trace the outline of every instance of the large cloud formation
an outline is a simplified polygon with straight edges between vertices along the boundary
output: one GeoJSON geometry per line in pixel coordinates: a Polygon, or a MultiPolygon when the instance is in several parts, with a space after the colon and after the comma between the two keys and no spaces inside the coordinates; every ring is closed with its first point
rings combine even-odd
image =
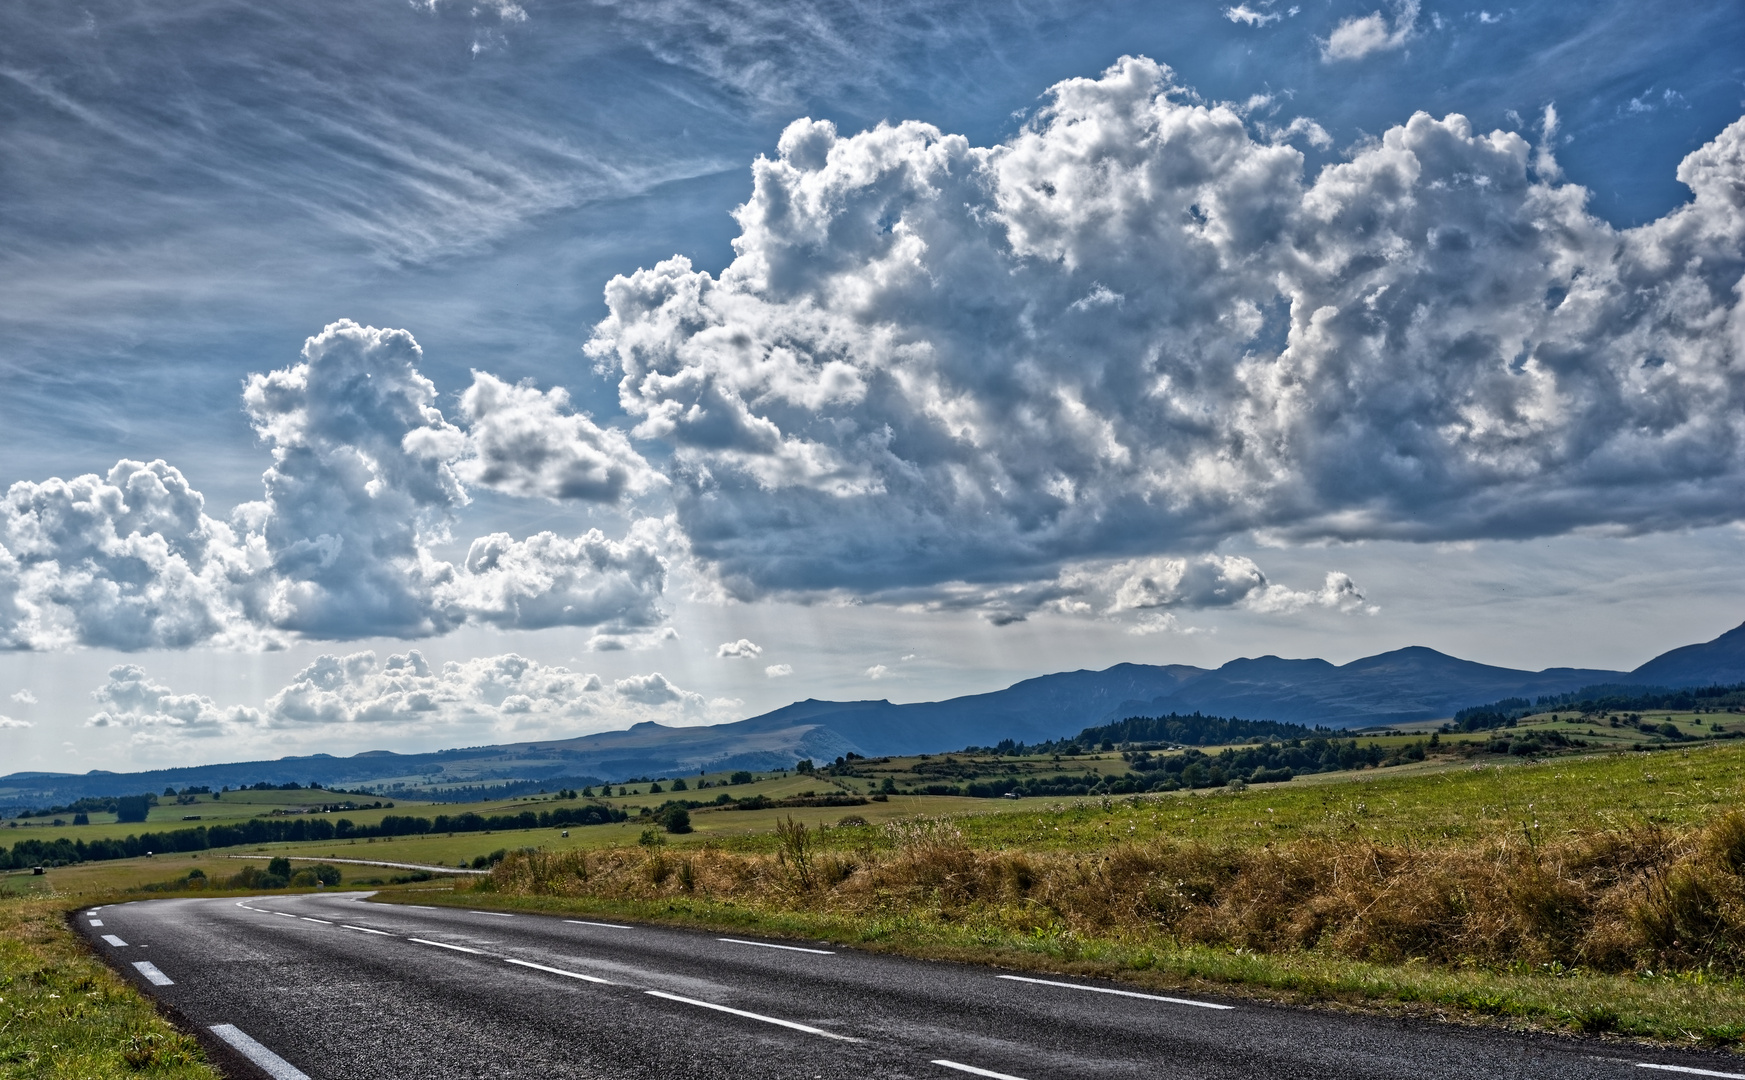
{"type": "Polygon", "coordinates": [[[437,390],[417,369],[421,351],[409,333],[339,321],[306,342],[298,365],[249,378],[243,398],[248,415],[272,454],[261,501],[241,505],[226,522],[207,515],[203,498],[174,466],[123,460],[105,475],[15,483],[0,502],[0,647],[43,648],[79,643],[127,650],[204,643],[254,647],[293,637],[343,639],[374,635],[417,637],[443,633],[470,620],[510,628],[593,627],[609,635],[659,624],[667,567],[658,550],[658,523],[638,526],[617,542],[594,529],[570,539],[546,531],[519,541],[501,532],[476,540],[460,567],[433,555],[466,500],[462,471],[485,483],[539,490],[547,477],[563,496],[610,504],[640,487],[650,470],[622,441],[559,409],[564,399],[498,383],[476,383],[462,409],[480,425],[476,436],[448,422],[436,406],[437,390]],[[545,456],[513,452],[503,411],[543,411],[545,456]],[[597,484],[566,482],[598,472],[597,484]],[[481,403],[482,384],[498,404],[481,403]],[[517,460],[532,479],[518,480],[517,460]]]}
{"type": "Polygon", "coordinates": [[[1584,188],[1561,181],[1549,153],[1511,132],[1476,133],[1464,117],[1418,114],[1308,179],[1296,148],[1254,136],[1236,107],[1200,101],[1157,62],[1129,56],[1095,79],[1065,80],[1020,135],[991,148],[913,121],[843,137],[828,122],[796,121],[781,135],[777,158],[758,160],[732,263],[717,278],[678,258],[612,280],[588,352],[621,371],[620,396],[639,437],[670,446],[677,514],[693,548],[742,596],[842,588],[872,595],[961,583],[1045,582],[1157,554],[1203,552],[1236,535],[1301,541],[1525,537],[1596,526],[1638,532],[1736,520],[1745,506],[1745,321],[1738,300],[1745,255],[1745,121],[1732,125],[1678,168],[1693,201],[1643,227],[1618,231],[1586,212],[1584,188]]]}

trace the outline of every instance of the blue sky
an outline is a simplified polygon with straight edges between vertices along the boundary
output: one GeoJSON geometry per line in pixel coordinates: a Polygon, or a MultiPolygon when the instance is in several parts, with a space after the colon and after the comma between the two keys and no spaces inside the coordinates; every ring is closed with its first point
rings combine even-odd
{"type": "Polygon", "coordinates": [[[79,770],[293,752],[423,748],[662,722],[719,722],[807,696],[918,699],[992,688],[1045,670],[1128,661],[1210,663],[1269,652],[1343,659],[1415,642],[1498,663],[1633,666],[1664,647],[1710,637],[1745,618],[1737,575],[1745,452],[1739,303],[1745,23],[1734,5],[1331,3],[835,5],[371,2],[18,5],[0,15],[0,485],[13,485],[0,526],[0,756],[19,767],[79,770]]]}

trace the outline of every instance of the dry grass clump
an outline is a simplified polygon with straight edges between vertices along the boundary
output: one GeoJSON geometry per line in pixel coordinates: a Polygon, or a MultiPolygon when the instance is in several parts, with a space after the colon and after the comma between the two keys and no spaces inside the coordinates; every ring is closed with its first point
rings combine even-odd
{"type": "Polygon", "coordinates": [[[1258,847],[1161,840],[1113,846],[1092,853],[973,850],[950,820],[916,819],[856,832],[852,842],[827,845],[802,825],[783,821],[774,855],[730,853],[705,847],[679,857],[663,848],[513,854],[497,865],[485,888],[504,894],[648,901],[688,894],[760,910],[798,910],[868,922],[895,917],[990,923],[1006,931],[1239,948],[1259,953],[1314,952],[1386,964],[1417,960],[1450,967],[1584,969],[1598,972],[1703,971],[1732,976],[1745,974],[1745,812],[1731,811],[1700,827],[1675,831],[1647,824],[1540,841],[1533,832],[1433,847],[1310,838],[1258,847]]]}

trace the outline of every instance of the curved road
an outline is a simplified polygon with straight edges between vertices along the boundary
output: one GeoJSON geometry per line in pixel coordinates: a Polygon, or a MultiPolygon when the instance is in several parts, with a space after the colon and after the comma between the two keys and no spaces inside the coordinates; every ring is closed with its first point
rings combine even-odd
{"type": "Polygon", "coordinates": [[[1110,982],[1044,976],[675,929],[364,902],[369,894],[342,894],[142,901],[81,912],[76,920],[103,956],[198,1032],[230,1075],[319,1080],[447,1077],[860,1080],[867,1077],[946,1079],[972,1076],[1034,1080],[1109,1078],[1576,1078],[1606,1080],[1680,1075],[1745,1078],[1745,1059],[1722,1055],[1637,1050],[1596,1040],[1532,1036],[1132,990],[1110,982]]]}

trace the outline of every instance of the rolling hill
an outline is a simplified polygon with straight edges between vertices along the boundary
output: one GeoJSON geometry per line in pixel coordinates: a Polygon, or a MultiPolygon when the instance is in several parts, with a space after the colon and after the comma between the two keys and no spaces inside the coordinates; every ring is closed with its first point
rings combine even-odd
{"type": "Polygon", "coordinates": [[[1506,698],[1562,693],[1597,684],[1674,687],[1745,682],[1744,624],[1709,642],[1672,649],[1629,672],[1567,668],[1527,671],[1474,663],[1422,647],[1409,647],[1336,665],[1322,659],[1241,658],[1213,670],[1184,665],[1119,664],[1100,671],[1079,670],[1031,678],[1001,690],[935,702],[896,704],[883,700],[841,702],[807,699],[746,720],[706,727],[669,727],[654,723],[574,738],[411,754],[376,751],[345,758],[322,755],[129,773],[16,773],[0,778],[0,814],[74,799],[192,785],[243,786],[261,781],[428,793],[467,787],[566,782],[577,785],[642,775],[665,776],[729,769],[773,769],[807,757],[827,760],[852,751],[868,756],[942,751],[1012,739],[1031,743],[1072,736],[1084,728],[1133,716],[1191,712],[1352,728],[1448,717],[1459,708],[1506,698]]]}

